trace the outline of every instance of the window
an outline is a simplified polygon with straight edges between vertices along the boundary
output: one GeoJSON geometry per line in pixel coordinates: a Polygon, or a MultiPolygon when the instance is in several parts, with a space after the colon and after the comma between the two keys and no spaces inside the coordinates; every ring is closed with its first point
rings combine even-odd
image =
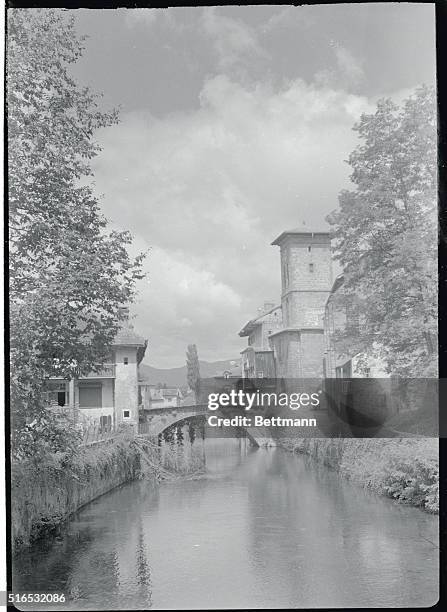
{"type": "Polygon", "coordinates": [[[129,358],[128,357],[124,357],[123,361],[124,365],[128,365],[129,361],[129,358]]]}
{"type": "Polygon", "coordinates": [[[79,385],[79,408],[95,408],[102,407],[102,385],[79,385]]]}
{"type": "Polygon", "coordinates": [[[104,415],[100,417],[100,431],[103,432],[107,432],[112,430],[112,420],[111,415],[104,415]]]}
{"type": "Polygon", "coordinates": [[[57,383],[51,381],[48,385],[47,397],[50,404],[56,404],[59,406],[63,406],[68,404],[68,391],[66,383],[57,383]]]}
{"type": "Polygon", "coordinates": [[[309,265],[309,272],[313,273],[314,271],[314,265],[315,264],[311,263],[309,265]]]}
{"type": "Polygon", "coordinates": [[[130,410],[123,410],[123,418],[125,419],[130,418],[130,410]]]}

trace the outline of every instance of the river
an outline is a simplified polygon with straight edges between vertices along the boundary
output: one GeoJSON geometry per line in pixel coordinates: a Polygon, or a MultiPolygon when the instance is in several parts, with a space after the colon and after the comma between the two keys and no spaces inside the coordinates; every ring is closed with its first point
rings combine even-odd
{"type": "MultiPolygon", "coordinates": [[[[438,599],[438,519],[412,507],[403,506],[365,491],[343,480],[335,473],[307,458],[278,449],[252,449],[245,439],[195,440],[206,460],[206,475],[201,479],[176,481],[154,486],[143,480],[127,484],[101,497],[76,514],[63,536],[50,543],[42,543],[18,557],[14,573],[14,590],[38,593],[69,592],[74,599],[66,606],[71,609],[144,609],[369,607],[430,606],[438,599]]],[[[45,608],[58,609],[56,604],[45,608]]]]}

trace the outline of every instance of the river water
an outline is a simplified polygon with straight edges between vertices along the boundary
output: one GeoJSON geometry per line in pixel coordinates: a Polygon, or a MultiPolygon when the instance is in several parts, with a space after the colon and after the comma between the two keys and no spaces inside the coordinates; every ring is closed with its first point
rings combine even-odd
{"type": "MultiPolygon", "coordinates": [[[[277,449],[252,449],[245,439],[216,439],[193,442],[206,459],[206,474],[202,479],[177,481],[154,486],[143,480],[125,485],[103,496],[77,513],[62,537],[52,543],[42,544],[18,558],[14,573],[14,590],[38,593],[53,592],[71,593],[70,609],[157,609],[365,607],[400,606],[430,606],[438,599],[438,519],[417,509],[400,505],[367,492],[343,480],[335,473],[307,458],[277,449]]],[[[61,606],[47,604],[46,609],[57,609],[61,606]]]]}

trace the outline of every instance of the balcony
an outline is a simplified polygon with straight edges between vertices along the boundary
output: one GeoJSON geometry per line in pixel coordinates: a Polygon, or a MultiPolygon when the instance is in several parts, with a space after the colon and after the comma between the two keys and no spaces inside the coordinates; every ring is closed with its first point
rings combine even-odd
{"type": "Polygon", "coordinates": [[[115,378],[115,364],[102,364],[96,372],[91,372],[87,375],[80,378],[84,379],[107,378],[115,378]]]}

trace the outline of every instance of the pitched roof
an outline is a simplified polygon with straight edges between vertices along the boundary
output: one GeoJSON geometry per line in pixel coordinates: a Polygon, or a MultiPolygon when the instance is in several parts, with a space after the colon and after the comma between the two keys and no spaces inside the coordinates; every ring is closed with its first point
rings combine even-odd
{"type": "Polygon", "coordinates": [[[331,294],[335,293],[343,284],[344,282],[344,274],[342,273],[337,276],[332,286],[330,293],[331,294]]]}
{"type": "Polygon", "coordinates": [[[135,332],[133,326],[129,323],[125,323],[121,329],[120,329],[115,337],[113,344],[115,345],[130,346],[146,346],[147,342],[144,338],[135,332]]]}
{"type": "Polygon", "coordinates": [[[254,327],[262,323],[262,319],[266,316],[272,313],[277,310],[281,309],[281,305],[278,305],[267,311],[261,313],[255,318],[246,323],[246,324],[239,333],[238,336],[243,337],[249,335],[253,331],[254,327]]]}
{"type": "Polygon", "coordinates": [[[179,393],[180,395],[180,390],[178,389],[172,389],[164,388],[160,390],[163,392],[163,396],[169,397],[173,397],[178,395],[179,393]]]}

